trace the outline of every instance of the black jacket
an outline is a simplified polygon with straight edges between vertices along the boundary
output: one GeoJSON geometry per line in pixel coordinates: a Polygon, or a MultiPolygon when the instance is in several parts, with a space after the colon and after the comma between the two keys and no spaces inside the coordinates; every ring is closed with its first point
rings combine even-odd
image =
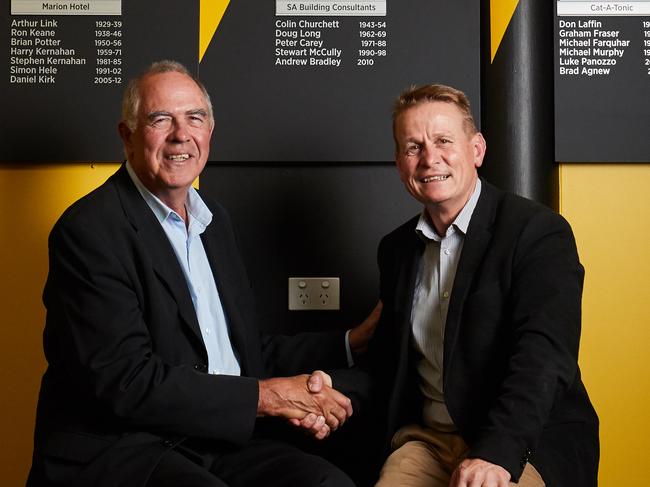
{"type": "MultiPolygon", "coordinates": [[[[549,486],[596,486],[599,453],[597,417],[581,381],[577,360],[581,325],[581,298],[584,270],[579,262],[574,238],[568,224],[561,216],[545,207],[514,195],[502,192],[483,180],[481,193],[466,235],[451,295],[445,330],[443,369],[444,398],[451,416],[470,449],[470,455],[501,465],[517,480],[528,460],[536,467],[549,486]]],[[[421,422],[421,403],[411,339],[410,320],[416,275],[425,246],[415,233],[416,217],[383,238],[377,251],[381,278],[380,293],[384,306],[381,320],[370,347],[369,365],[375,386],[373,407],[385,406],[386,444],[398,428],[412,422],[421,422]]]]}
{"type": "Polygon", "coordinates": [[[33,464],[28,486],[142,486],[164,452],[187,437],[207,439],[216,451],[248,442],[255,428],[258,398],[257,378],[298,373],[346,363],[343,333],[299,335],[295,337],[264,337],[259,332],[252,292],[228,216],[221,206],[206,200],[214,218],[201,237],[209,259],[228,322],[232,343],[241,365],[242,377],[207,375],[207,355],[184,275],[164,231],[123,167],[103,185],[71,206],[54,226],[49,239],[50,270],[44,292],[47,319],[43,338],[48,367],[42,382],[37,413],[33,464]]]}

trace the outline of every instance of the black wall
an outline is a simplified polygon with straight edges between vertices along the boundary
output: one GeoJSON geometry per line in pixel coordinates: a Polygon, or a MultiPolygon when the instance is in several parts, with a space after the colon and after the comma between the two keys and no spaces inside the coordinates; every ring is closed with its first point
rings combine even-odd
{"type": "Polygon", "coordinates": [[[378,300],[378,274],[376,266],[376,248],[381,237],[420,211],[420,205],[408,195],[403,187],[393,163],[367,165],[208,165],[201,176],[201,190],[224,205],[230,213],[239,236],[242,252],[255,288],[259,313],[265,330],[277,333],[290,333],[319,329],[345,328],[364,318],[378,300]],[[288,277],[322,277],[341,278],[341,311],[288,311],[288,277]]]}
{"type": "MultiPolygon", "coordinates": [[[[227,207],[239,232],[242,251],[255,287],[263,328],[268,331],[290,333],[306,330],[351,326],[365,317],[378,298],[378,275],[376,265],[376,247],[381,237],[421,210],[420,206],[403,188],[393,163],[345,164],[292,163],[282,165],[265,163],[224,165],[219,163],[208,165],[201,178],[201,189],[227,207]],[[341,311],[288,311],[287,282],[289,277],[341,277],[341,311]]],[[[553,6],[544,2],[525,0],[519,2],[494,61],[490,62],[490,45],[489,0],[481,0],[481,84],[481,97],[471,96],[475,109],[482,106],[480,121],[488,142],[488,150],[481,174],[496,185],[553,207],[557,206],[557,167],[553,155],[553,6]]],[[[425,82],[440,82],[439,78],[425,82]]]]}

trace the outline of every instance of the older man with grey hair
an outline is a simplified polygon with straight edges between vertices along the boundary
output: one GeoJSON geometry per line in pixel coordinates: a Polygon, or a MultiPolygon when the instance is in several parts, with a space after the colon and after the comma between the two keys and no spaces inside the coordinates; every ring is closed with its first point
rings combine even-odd
{"type": "Polygon", "coordinates": [[[231,486],[352,486],[352,481],[332,464],[258,432],[261,424],[283,419],[321,439],[344,423],[352,412],[350,400],[332,388],[327,375],[320,375],[318,392],[310,390],[308,371],[347,364],[343,332],[265,338],[258,330],[252,293],[227,212],[191,186],[206,164],[214,121],[209,97],[204,87],[178,63],[166,61],[154,64],[128,86],[123,102],[123,119],[118,126],[128,161],[100,187],[71,206],[56,223],[49,238],[49,274],[43,295],[47,316],[43,342],[48,365],[40,391],[30,486],[216,487],[231,486]]]}

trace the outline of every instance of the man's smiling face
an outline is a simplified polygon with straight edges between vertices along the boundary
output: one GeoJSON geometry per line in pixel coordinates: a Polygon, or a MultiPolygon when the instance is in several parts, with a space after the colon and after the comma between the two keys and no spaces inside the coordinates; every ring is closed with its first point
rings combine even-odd
{"type": "Polygon", "coordinates": [[[130,163],[138,177],[148,190],[165,201],[165,196],[176,190],[186,191],[192,183],[199,175],[207,162],[213,123],[210,117],[207,102],[199,86],[187,75],[176,72],[165,72],[146,76],[139,85],[140,99],[137,116],[137,126],[132,131],[122,123],[120,129],[130,163]]]}
{"type": "Polygon", "coordinates": [[[485,150],[485,142],[480,132],[471,133],[460,110],[452,103],[437,101],[423,101],[407,109],[396,118],[394,126],[396,144],[396,162],[400,177],[409,193],[424,205],[434,220],[434,213],[454,217],[460,212],[471,196],[477,180],[477,168],[481,166],[485,150]]]}

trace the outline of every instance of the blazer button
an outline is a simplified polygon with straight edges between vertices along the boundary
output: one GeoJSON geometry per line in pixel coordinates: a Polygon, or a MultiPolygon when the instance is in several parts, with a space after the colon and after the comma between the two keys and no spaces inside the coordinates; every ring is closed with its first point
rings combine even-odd
{"type": "Polygon", "coordinates": [[[166,447],[170,448],[173,447],[173,442],[171,440],[167,439],[163,441],[163,445],[166,447]]]}
{"type": "Polygon", "coordinates": [[[192,367],[196,370],[199,371],[205,371],[207,370],[207,366],[203,364],[196,364],[192,367]]]}

